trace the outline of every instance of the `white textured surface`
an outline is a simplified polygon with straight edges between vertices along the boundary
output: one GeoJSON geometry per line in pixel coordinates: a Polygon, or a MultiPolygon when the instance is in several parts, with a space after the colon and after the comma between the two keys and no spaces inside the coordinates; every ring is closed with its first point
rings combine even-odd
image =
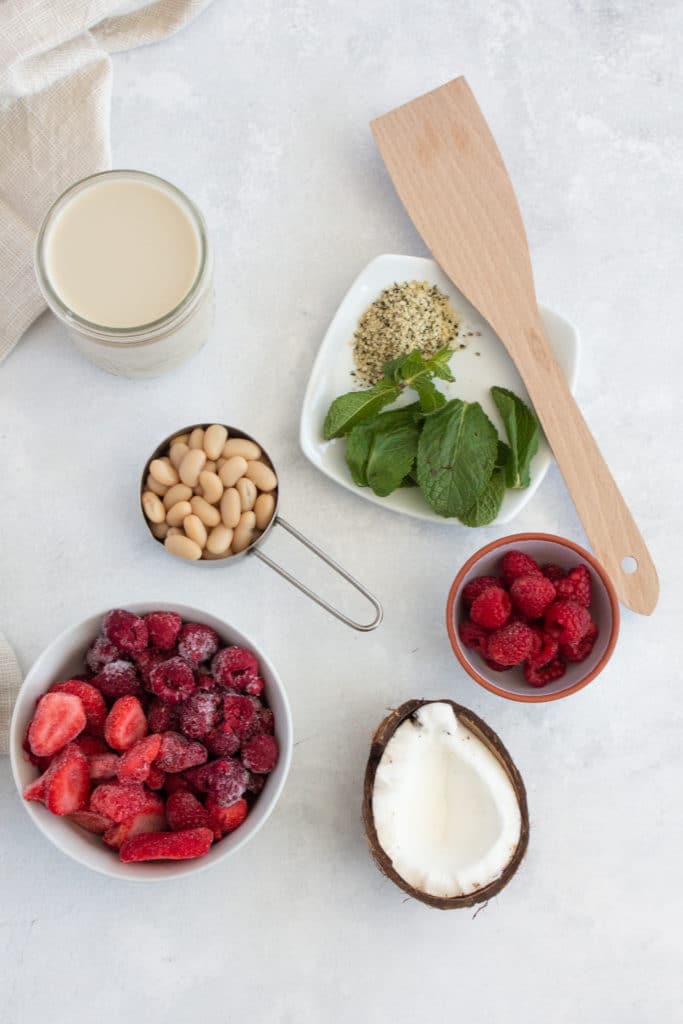
{"type": "MultiPolygon", "coordinates": [[[[134,382],[112,378],[80,359],[48,316],[33,329],[0,370],[2,462],[0,624],[26,667],[56,632],[102,605],[157,598],[199,604],[260,637],[289,687],[298,743],[288,786],[270,823],[236,859],[194,879],[147,891],[90,875],[47,846],[22,809],[4,763],[1,772],[0,904],[3,1023],[215,1020],[286,1024],[523,1021],[527,1024],[671,1024],[681,1018],[679,866],[683,855],[680,669],[681,566],[679,448],[681,193],[680,39],[683,11],[675,2],[451,4],[377,0],[369,5],[230,1],[216,4],[183,34],[159,46],[115,57],[112,139],[115,164],[146,168],[178,182],[204,209],[217,247],[217,322],[212,343],[186,369],[160,381],[134,382]],[[298,411],[315,349],[341,296],[364,263],[381,251],[424,253],[387,180],[366,125],[370,118],[464,70],[490,121],[513,176],[527,223],[541,299],[577,324],[585,346],[578,397],[651,546],[663,583],[660,607],[650,621],[625,612],[616,656],[600,680],[567,701],[522,708],[478,689],[454,663],[442,623],[447,587],[464,558],[498,531],[466,532],[404,520],[353,498],[310,467],[297,448],[298,411]],[[419,695],[453,697],[483,715],[508,745],[527,782],[533,831],[528,856],[509,888],[483,911],[445,914],[409,902],[377,873],[366,852],[359,814],[361,779],[370,736],[387,705],[419,695]],[[310,606],[259,564],[206,573],[177,565],[150,546],[137,519],[135,496],[139,466],[156,442],[178,424],[212,417],[233,421],[266,440],[283,478],[283,510],[371,583],[386,603],[386,622],[374,635],[355,635],[310,606]]],[[[556,470],[515,525],[585,539],[556,470]]]]}

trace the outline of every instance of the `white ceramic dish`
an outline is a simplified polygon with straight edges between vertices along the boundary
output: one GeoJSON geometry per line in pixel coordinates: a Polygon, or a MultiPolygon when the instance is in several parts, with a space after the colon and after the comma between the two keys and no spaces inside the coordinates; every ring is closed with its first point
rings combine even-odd
{"type": "MultiPolygon", "coordinates": [[[[306,457],[325,474],[360,497],[382,506],[417,518],[460,526],[459,520],[440,517],[428,507],[417,488],[401,488],[385,498],[378,497],[368,488],[358,488],[353,482],[345,461],[345,439],[324,441],[321,428],[329,405],[337,396],[354,388],[352,338],[360,316],[386,286],[405,280],[425,280],[437,285],[448,296],[471,336],[459,339],[468,346],[455,352],[450,366],[456,379],[454,383],[437,382],[448,396],[479,402],[498,429],[501,438],[505,439],[503,425],[488,391],[493,384],[509,388],[527,401],[528,396],[515,367],[499,339],[432,259],[382,254],[369,263],[356,279],[342,301],[324,337],[312,370],[304,399],[300,424],[300,443],[306,457]]],[[[539,307],[550,345],[573,392],[578,377],[579,337],[573,325],[551,310],[539,307]]],[[[512,520],[530,500],[546,475],[553,455],[543,438],[532,465],[532,480],[528,490],[507,491],[496,524],[505,524],[512,520]]]]}
{"type": "Polygon", "coordinates": [[[26,785],[36,777],[37,769],[24,758],[22,743],[26,727],[32,715],[36,700],[55,681],[83,671],[85,651],[97,634],[105,611],[69,628],[49,644],[32,666],[20,690],[11,722],[10,751],[12,770],[22,804],[35,825],[58,849],[81,864],[110,877],[133,881],[157,882],[185,875],[211,867],[245,845],[263,825],[275,807],[284,786],[290,766],[293,746],[293,732],[289,703],[283,684],[269,659],[254,641],[220,619],[194,607],[175,603],[127,603],[126,609],[142,615],[154,610],[176,611],[186,620],[203,623],[215,629],[223,642],[247,647],[257,656],[265,684],[265,696],[275,717],[275,733],[280,750],[278,763],[242,825],[233,833],[214,844],[207,855],[197,860],[124,864],[118,860],[116,852],[107,848],[100,838],[49,812],[40,803],[24,801],[21,795],[26,785]]]}

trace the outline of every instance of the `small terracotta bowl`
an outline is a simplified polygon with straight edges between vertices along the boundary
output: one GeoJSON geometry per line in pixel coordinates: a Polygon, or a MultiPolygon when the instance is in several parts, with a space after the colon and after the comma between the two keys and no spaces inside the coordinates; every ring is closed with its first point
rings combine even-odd
{"type": "Polygon", "coordinates": [[[455,578],[449,592],[446,610],[446,624],[452,648],[461,665],[474,680],[491,692],[507,699],[531,703],[545,702],[565,697],[581,689],[597,677],[611,657],[618,635],[620,618],[618,600],[612,583],[604,569],[591,553],[569,540],[553,535],[538,533],[529,533],[503,537],[483,547],[468,559],[455,578]],[[592,653],[581,663],[568,663],[565,675],[537,690],[525,681],[521,668],[515,667],[503,672],[492,670],[478,653],[467,648],[460,641],[458,627],[463,618],[462,593],[464,586],[473,578],[486,575],[500,576],[500,563],[504,554],[511,549],[524,551],[540,564],[553,563],[568,571],[582,561],[591,570],[592,584],[591,616],[600,629],[592,653]]]}

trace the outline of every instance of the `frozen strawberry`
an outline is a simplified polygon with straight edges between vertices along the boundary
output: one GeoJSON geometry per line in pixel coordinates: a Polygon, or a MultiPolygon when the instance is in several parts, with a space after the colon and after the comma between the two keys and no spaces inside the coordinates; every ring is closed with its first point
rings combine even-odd
{"type": "Polygon", "coordinates": [[[181,657],[173,657],[154,667],[151,671],[149,677],[149,689],[158,697],[165,702],[174,705],[185,701],[195,689],[195,677],[191,667],[181,657]]]}
{"type": "Polygon", "coordinates": [[[187,623],[181,629],[178,640],[178,654],[194,667],[209,660],[217,651],[219,642],[217,634],[211,627],[197,623],[187,623]]]}
{"type": "Polygon", "coordinates": [[[504,582],[509,586],[517,576],[532,574],[541,574],[541,570],[538,564],[535,560],[525,553],[517,550],[510,550],[504,555],[501,562],[501,569],[504,582]]]}
{"type": "Polygon", "coordinates": [[[90,778],[94,781],[101,781],[117,777],[117,772],[119,761],[118,755],[110,752],[93,755],[87,758],[90,778]]]}
{"type": "Polygon", "coordinates": [[[159,753],[161,742],[161,736],[156,734],[147,736],[139,740],[123,753],[119,760],[117,770],[117,776],[120,782],[145,782],[150,772],[152,765],[159,753]]]}
{"type": "Polygon", "coordinates": [[[44,803],[45,799],[46,785],[46,779],[47,771],[38,777],[30,782],[23,790],[23,798],[28,801],[34,801],[44,803]]]}
{"type": "Polygon", "coordinates": [[[89,683],[73,679],[64,681],[52,684],[49,692],[59,692],[73,694],[81,699],[86,716],[86,729],[94,736],[102,736],[104,724],[107,713],[106,705],[101,692],[89,683]]]}
{"type": "Polygon", "coordinates": [[[142,651],[132,655],[140,678],[144,686],[149,688],[149,682],[151,671],[158,665],[168,659],[168,655],[162,652],[148,648],[142,651]]]}
{"type": "Polygon", "coordinates": [[[102,739],[98,737],[86,734],[81,734],[73,741],[87,758],[97,755],[109,753],[109,749],[102,739]]]}
{"type": "Polygon", "coordinates": [[[524,667],[524,675],[527,682],[534,687],[541,688],[564,675],[566,671],[566,665],[560,657],[552,659],[547,665],[539,668],[533,667],[528,664],[524,667]]]}
{"type": "Polygon", "coordinates": [[[537,627],[533,630],[535,637],[534,646],[527,659],[527,664],[531,669],[541,668],[545,666],[557,656],[558,652],[558,641],[545,632],[542,628],[537,627]]]}
{"type": "Polygon", "coordinates": [[[166,804],[166,814],[169,827],[174,831],[201,827],[212,828],[211,815],[192,792],[179,790],[168,797],[166,804]]]}
{"type": "Polygon", "coordinates": [[[223,699],[223,724],[228,727],[242,740],[253,734],[258,727],[257,713],[252,700],[247,696],[227,694],[223,699]]]}
{"type": "Polygon", "coordinates": [[[156,791],[161,790],[164,786],[166,778],[166,774],[159,768],[153,764],[150,768],[149,772],[145,781],[146,785],[151,789],[156,791]]]}
{"type": "Polygon", "coordinates": [[[63,816],[81,810],[87,806],[90,789],[88,761],[75,744],[68,744],[53,761],[45,776],[45,806],[55,815],[63,816]]]}
{"type": "Polygon", "coordinates": [[[113,705],[106,719],[104,731],[106,741],[114,750],[121,751],[126,750],[147,733],[147,721],[141,704],[137,697],[128,695],[119,698],[113,705]]]}
{"type": "Polygon", "coordinates": [[[152,792],[141,783],[126,783],[113,782],[100,784],[92,793],[89,810],[110,818],[115,822],[119,823],[131,818],[140,813],[163,813],[164,803],[159,795],[152,792]]]}
{"type": "Polygon", "coordinates": [[[141,812],[119,824],[114,824],[103,834],[103,840],[106,845],[115,849],[119,849],[125,840],[137,835],[142,834],[161,832],[167,828],[167,822],[164,812],[141,812]]]}
{"type": "Polygon", "coordinates": [[[98,675],[91,680],[91,684],[100,690],[104,697],[110,700],[115,700],[123,696],[130,695],[139,696],[141,691],[139,677],[135,666],[131,662],[119,659],[106,664],[98,675]]]}
{"type": "Polygon", "coordinates": [[[105,665],[113,661],[120,659],[121,655],[119,648],[104,636],[100,636],[93,642],[86,655],[86,663],[89,669],[95,674],[99,673],[105,665]]]}
{"type": "Polygon", "coordinates": [[[250,696],[259,697],[263,692],[265,685],[264,681],[259,675],[254,677],[250,677],[244,686],[244,692],[250,696]]]}
{"type": "Polygon", "coordinates": [[[515,622],[507,624],[491,633],[488,639],[486,649],[486,657],[498,665],[510,667],[520,663],[526,659],[533,649],[534,645],[534,633],[530,627],[522,623],[515,622]]]}
{"type": "Polygon", "coordinates": [[[473,579],[463,587],[462,598],[465,607],[469,608],[477,597],[486,589],[490,587],[501,587],[501,582],[497,577],[491,576],[481,576],[473,579]]]}
{"type": "Polygon", "coordinates": [[[254,655],[244,648],[237,646],[229,646],[219,651],[213,659],[211,667],[213,675],[219,684],[228,687],[243,688],[241,684],[258,675],[258,662],[254,655]]]}
{"type": "Polygon", "coordinates": [[[563,599],[555,602],[549,606],[544,615],[545,629],[550,635],[557,639],[560,645],[565,644],[575,646],[585,635],[591,623],[591,619],[587,609],[575,601],[563,599]]]}
{"type": "Polygon", "coordinates": [[[47,693],[40,698],[28,732],[28,738],[31,751],[37,757],[49,757],[61,749],[82,732],[86,725],[87,720],[83,703],[79,697],[69,693],[47,693]]]}
{"type": "Polygon", "coordinates": [[[105,616],[103,623],[103,634],[123,652],[132,653],[143,650],[148,644],[148,629],[143,619],[133,613],[120,609],[114,609],[105,616]]]}
{"type": "Polygon", "coordinates": [[[561,599],[570,599],[587,608],[591,605],[592,589],[590,572],[584,564],[580,564],[569,572],[565,578],[557,581],[556,586],[557,597],[561,599]]]}
{"type": "Polygon", "coordinates": [[[150,732],[157,733],[162,733],[169,730],[177,731],[179,710],[177,705],[172,706],[154,697],[151,701],[147,711],[148,723],[150,732]]]}
{"type": "Polygon", "coordinates": [[[168,731],[162,734],[160,750],[155,762],[156,766],[166,773],[178,773],[205,763],[208,756],[207,750],[200,742],[190,741],[180,733],[168,731]]]}
{"type": "MultiPolygon", "coordinates": [[[[33,754],[30,747],[29,736],[31,721],[29,721],[26,726],[22,742],[22,748],[25,760],[36,766],[42,774],[49,766],[49,758],[42,758],[33,754]]],[[[40,701],[36,701],[36,708],[38,703],[40,701]]]]}
{"type": "Polygon", "coordinates": [[[207,735],[216,723],[219,718],[222,702],[219,692],[205,690],[197,690],[180,706],[179,715],[179,729],[188,739],[201,739],[207,735]]]}
{"type": "Polygon", "coordinates": [[[509,617],[512,608],[510,595],[501,586],[485,588],[473,602],[470,611],[470,620],[483,628],[494,629],[505,624],[509,617]]]}
{"type": "Polygon", "coordinates": [[[209,850],[214,838],[212,830],[205,828],[197,828],[175,832],[145,833],[127,839],[122,845],[120,851],[120,860],[125,863],[154,860],[173,860],[192,859],[205,855],[209,850]]]}
{"type": "Polygon", "coordinates": [[[540,618],[546,609],[556,598],[555,587],[551,581],[542,575],[535,573],[516,577],[510,586],[510,596],[516,609],[529,618],[533,619],[540,618]]]}
{"type": "Polygon", "coordinates": [[[248,808],[246,800],[240,799],[229,806],[221,806],[210,795],[207,799],[207,809],[217,838],[232,832],[240,826],[247,816],[248,808]]]}
{"type": "Polygon", "coordinates": [[[243,765],[252,772],[258,774],[266,774],[272,771],[278,761],[279,749],[275,737],[267,734],[257,734],[242,745],[241,758],[243,765]]]}
{"type": "Polygon", "coordinates": [[[489,632],[482,627],[468,620],[464,620],[459,627],[459,636],[461,641],[465,647],[483,654],[487,643],[489,632]]]}
{"type": "Polygon", "coordinates": [[[592,651],[599,632],[598,627],[594,622],[591,622],[584,636],[575,645],[565,644],[560,645],[560,653],[565,660],[572,663],[584,661],[592,651]]]}
{"type": "Polygon", "coordinates": [[[148,614],[144,617],[144,621],[147,626],[150,646],[162,651],[172,650],[175,646],[182,627],[182,619],[177,613],[165,611],[156,611],[148,614]]]}
{"type": "Polygon", "coordinates": [[[210,793],[221,806],[227,806],[233,803],[244,794],[249,777],[249,773],[240,762],[232,758],[223,758],[186,772],[186,779],[201,792],[210,793]]]}
{"type": "Polygon", "coordinates": [[[551,563],[546,563],[541,568],[542,574],[553,583],[565,577],[565,571],[558,565],[551,563]]]}
{"type": "Polygon", "coordinates": [[[96,834],[102,834],[114,824],[111,819],[96,813],[85,810],[80,810],[68,815],[68,819],[75,824],[89,832],[96,834]]]}
{"type": "Polygon", "coordinates": [[[240,745],[240,740],[236,733],[226,723],[221,723],[204,737],[203,742],[207,749],[213,756],[218,758],[229,757],[236,753],[240,745]]]}

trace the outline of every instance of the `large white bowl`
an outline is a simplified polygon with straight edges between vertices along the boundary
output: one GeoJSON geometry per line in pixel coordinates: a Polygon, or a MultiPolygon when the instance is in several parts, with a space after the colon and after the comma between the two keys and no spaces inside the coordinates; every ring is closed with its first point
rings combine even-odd
{"type": "MultiPolygon", "coordinates": [[[[176,611],[185,620],[206,624],[214,629],[223,643],[243,646],[253,651],[258,659],[265,684],[265,696],[275,717],[275,732],[280,751],[278,763],[243,824],[233,833],[214,844],[207,855],[196,860],[124,864],[118,860],[116,852],[106,847],[99,836],[93,835],[64,819],[53,815],[39,803],[22,801],[26,811],[38,829],[61,851],[83,865],[111,877],[135,881],[161,881],[199,871],[216,864],[241,848],[256,834],[274,809],[284,786],[291,762],[293,735],[290,707],[284,686],[269,659],[254,641],[224,621],[195,607],[171,603],[127,603],[127,609],[140,615],[156,610],[176,611]]],[[[52,683],[83,671],[85,651],[98,633],[105,610],[66,630],[47,647],[34,663],[20,690],[11,722],[10,751],[12,770],[20,797],[26,785],[36,777],[37,769],[26,760],[22,747],[26,727],[33,714],[36,700],[52,683]]]]}

